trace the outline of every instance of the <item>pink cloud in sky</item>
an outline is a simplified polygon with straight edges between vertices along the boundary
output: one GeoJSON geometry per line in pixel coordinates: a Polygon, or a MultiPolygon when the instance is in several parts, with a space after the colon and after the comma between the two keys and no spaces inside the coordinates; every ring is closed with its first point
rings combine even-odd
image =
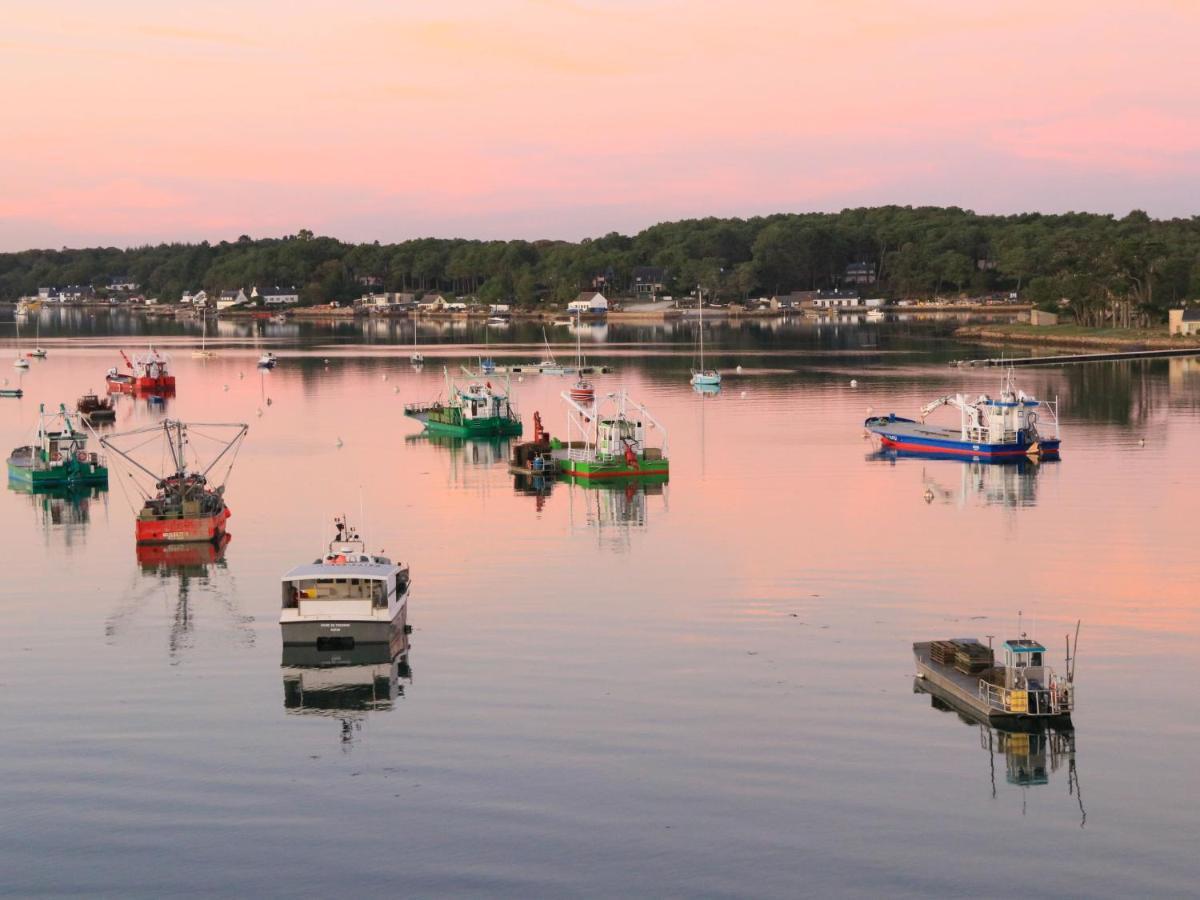
{"type": "Polygon", "coordinates": [[[0,79],[5,86],[5,140],[0,145],[0,245],[118,243],[284,233],[305,227],[354,239],[392,240],[422,234],[575,238],[686,215],[743,215],[885,203],[953,203],[986,211],[1147,208],[1154,215],[1190,215],[1200,168],[1200,88],[1192,45],[1200,7],[1164,0],[1116,8],[1068,0],[1050,5],[1018,0],[994,9],[944,1],[804,3],[775,0],[448,0],[435,6],[358,3],[213,2],[203,8],[115,0],[107,4],[28,5],[7,15],[0,79]]]}

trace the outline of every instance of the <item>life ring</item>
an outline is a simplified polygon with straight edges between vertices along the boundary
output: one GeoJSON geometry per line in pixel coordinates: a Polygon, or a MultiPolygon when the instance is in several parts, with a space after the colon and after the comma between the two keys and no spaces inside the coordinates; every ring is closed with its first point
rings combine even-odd
{"type": "Polygon", "coordinates": [[[62,457],[61,452],[55,451],[51,457],[52,461],[61,461],[62,457]]]}
{"type": "Polygon", "coordinates": [[[81,463],[88,463],[88,453],[85,451],[78,451],[76,454],[76,460],[81,463]]]}

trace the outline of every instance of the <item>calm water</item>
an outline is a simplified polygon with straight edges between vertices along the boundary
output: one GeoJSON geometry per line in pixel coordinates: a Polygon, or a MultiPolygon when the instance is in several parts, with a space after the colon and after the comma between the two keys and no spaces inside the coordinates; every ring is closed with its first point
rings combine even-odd
{"type": "MultiPolygon", "coordinates": [[[[543,494],[515,491],[505,445],[430,443],[401,408],[439,393],[442,361],[455,367],[480,351],[481,331],[423,330],[424,371],[407,365],[410,323],[220,327],[216,360],[189,357],[197,326],[82,315],[41,326],[51,356],[22,377],[24,400],[0,400],[0,447],[26,442],[40,402],[73,401],[152,328],[174,360],[180,390],[165,411],[186,419],[252,424],[229,486],[231,540],[219,562],[170,567],[135,555],[132,499],[120,485],[83,502],[0,493],[6,548],[0,652],[0,893],[33,893],[479,896],[791,896],[825,894],[1036,896],[1186,895],[1195,891],[1198,634],[1194,515],[1200,492],[1200,369],[1191,360],[1020,372],[1025,389],[1062,399],[1063,461],[1024,469],[874,458],[860,426],[868,409],[906,413],[950,389],[994,390],[997,372],[949,370],[948,326],[924,323],[824,327],[760,323],[714,327],[717,363],[731,373],[718,397],[689,390],[690,330],[644,327],[587,332],[587,353],[617,369],[598,386],[627,385],[669,429],[672,481],[660,494],[557,487],[543,494]],[[1018,610],[1061,667],[1063,636],[1082,618],[1074,756],[1059,746],[1042,784],[1014,784],[1021,748],[914,693],[910,642],[931,637],[1014,635],[1018,610]],[[368,541],[413,565],[408,668],[369,661],[306,673],[304,698],[283,658],[277,619],[280,574],[320,553],[334,512],[358,515],[361,494],[368,541]],[[260,375],[253,360],[267,345],[282,357],[278,370],[260,375]]],[[[513,386],[520,411],[561,432],[563,379],[532,376],[513,386]]],[[[540,326],[516,327],[487,336],[499,361],[540,357],[540,326]]],[[[154,420],[163,410],[121,397],[118,430],[154,420]]],[[[562,328],[550,330],[560,357],[574,352],[562,328]]]]}

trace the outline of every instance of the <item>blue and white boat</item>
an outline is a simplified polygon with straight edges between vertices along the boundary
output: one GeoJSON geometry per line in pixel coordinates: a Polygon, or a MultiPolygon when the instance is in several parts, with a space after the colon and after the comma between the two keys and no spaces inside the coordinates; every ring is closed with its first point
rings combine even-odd
{"type": "Polygon", "coordinates": [[[892,415],[867,417],[864,424],[868,432],[878,438],[882,448],[916,456],[953,456],[995,461],[1058,458],[1060,446],[1057,401],[1043,401],[1014,388],[1011,368],[997,398],[983,393],[973,400],[961,393],[939,398],[923,406],[919,421],[892,415]],[[958,427],[927,424],[925,419],[943,405],[959,411],[958,427]],[[1041,432],[1039,411],[1044,411],[1054,431],[1053,436],[1041,432]]]}

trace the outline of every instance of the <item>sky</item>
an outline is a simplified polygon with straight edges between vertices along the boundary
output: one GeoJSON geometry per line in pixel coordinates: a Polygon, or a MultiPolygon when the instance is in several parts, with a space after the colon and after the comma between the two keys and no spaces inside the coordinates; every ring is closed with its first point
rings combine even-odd
{"type": "Polygon", "coordinates": [[[386,242],[421,236],[578,239],[696,216],[745,216],[886,204],[955,205],[986,213],[1145,210],[1157,218],[1200,214],[1200,73],[1195,44],[1200,12],[1197,0],[975,4],[946,0],[441,0],[437,3],[308,0],[31,2],[5,4],[0,42],[0,250],[282,236],[303,228],[349,240],[386,242]]]}

